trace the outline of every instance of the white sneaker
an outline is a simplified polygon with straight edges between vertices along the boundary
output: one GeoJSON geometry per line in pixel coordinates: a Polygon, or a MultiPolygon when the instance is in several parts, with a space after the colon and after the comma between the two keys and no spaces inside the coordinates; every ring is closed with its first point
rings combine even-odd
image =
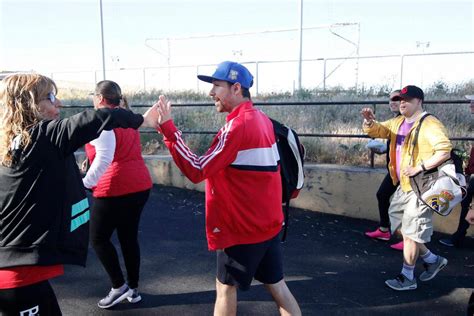
{"type": "Polygon", "coordinates": [[[127,300],[131,303],[136,303],[140,301],[142,299],[139,293],[137,288],[133,289],[131,289],[132,293],[131,295],[127,297],[127,300]]]}
{"type": "Polygon", "coordinates": [[[114,289],[112,288],[106,297],[102,299],[98,302],[98,307],[99,307],[104,309],[109,308],[117,304],[126,299],[133,294],[133,291],[127,286],[125,286],[123,290],[118,289],[114,289]]]}

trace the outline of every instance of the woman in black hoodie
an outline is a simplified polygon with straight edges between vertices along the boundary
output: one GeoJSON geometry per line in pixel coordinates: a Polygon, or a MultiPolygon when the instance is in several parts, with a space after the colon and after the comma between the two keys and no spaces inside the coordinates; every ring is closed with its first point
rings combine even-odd
{"type": "Polygon", "coordinates": [[[99,136],[102,131],[119,127],[136,129],[141,126],[156,127],[158,112],[152,107],[142,116],[123,109],[88,110],[65,119],[59,119],[59,109],[62,105],[58,98],[56,85],[50,78],[37,74],[13,74],[0,82],[0,262],[0,314],[11,315],[28,314],[61,315],[57,300],[48,280],[63,274],[63,264],[85,265],[87,253],[88,237],[89,206],[75,159],[74,152],[88,142],[99,136]]]}

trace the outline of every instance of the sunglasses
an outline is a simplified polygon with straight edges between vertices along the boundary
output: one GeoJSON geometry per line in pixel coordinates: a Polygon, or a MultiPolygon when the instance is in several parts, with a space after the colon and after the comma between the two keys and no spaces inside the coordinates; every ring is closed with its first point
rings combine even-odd
{"type": "Polygon", "coordinates": [[[53,92],[49,92],[47,95],[46,99],[43,100],[48,100],[52,103],[54,104],[56,100],[56,97],[54,93],[53,92]]]}

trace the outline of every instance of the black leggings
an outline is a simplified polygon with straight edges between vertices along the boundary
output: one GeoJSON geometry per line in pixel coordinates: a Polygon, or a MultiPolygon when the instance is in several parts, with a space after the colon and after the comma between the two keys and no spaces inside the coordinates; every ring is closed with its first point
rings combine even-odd
{"type": "Polygon", "coordinates": [[[93,247],[99,259],[104,267],[110,278],[113,288],[120,288],[125,282],[116,250],[110,239],[115,229],[116,229],[122,252],[127,273],[127,280],[130,288],[138,288],[140,261],[140,250],[137,236],[141,213],[149,196],[150,190],[140,192],[116,197],[100,198],[93,198],[93,203],[91,209],[90,227],[91,241],[93,247]]]}
{"type": "Polygon", "coordinates": [[[47,281],[43,281],[31,285],[17,288],[7,289],[0,289],[0,315],[5,316],[16,315],[14,316],[25,315],[52,315],[50,316],[62,315],[56,296],[49,282],[47,281]]]}
{"type": "Polygon", "coordinates": [[[390,228],[390,222],[388,212],[390,204],[390,199],[397,189],[398,185],[393,185],[392,179],[388,173],[383,180],[377,192],[376,196],[378,201],[378,205],[380,217],[380,227],[390,228]]]}
{"type": "Polygon", "coordinates": [[[469,206],[472,201],[473,197],[474,189],[474,176],[471,176],[470,180],[467,187],[467,194],[465,198],[461,203],[461,210],[458,227],[456,232],[452,236],[456,242],[463,242],[464,239],[467,233],[467,231],[470,225],[465,219],[466,216],[469,210],[469,206]]]}
{"type": "Polygon", "coordinates": [[[467,316],[473,316],[474,314],[474,292],[472,292],[468,303],[467,316]]]}

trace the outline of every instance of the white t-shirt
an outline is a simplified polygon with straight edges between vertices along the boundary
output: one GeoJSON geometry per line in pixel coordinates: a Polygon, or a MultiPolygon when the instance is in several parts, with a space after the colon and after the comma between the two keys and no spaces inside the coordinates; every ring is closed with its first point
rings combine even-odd
{"type": "Polygon", "coordinates": [[[95,139],[89,143],[95,147],[96,154],[94,159],[86,175],[83,179],[83,183],[86,188],[91,188],[96,186],[101,177],[110,165],[113,160],[116,146],[116,141],[115,134],[113,130],[109,131],[104,130],[97,139],[95,139]]]}

